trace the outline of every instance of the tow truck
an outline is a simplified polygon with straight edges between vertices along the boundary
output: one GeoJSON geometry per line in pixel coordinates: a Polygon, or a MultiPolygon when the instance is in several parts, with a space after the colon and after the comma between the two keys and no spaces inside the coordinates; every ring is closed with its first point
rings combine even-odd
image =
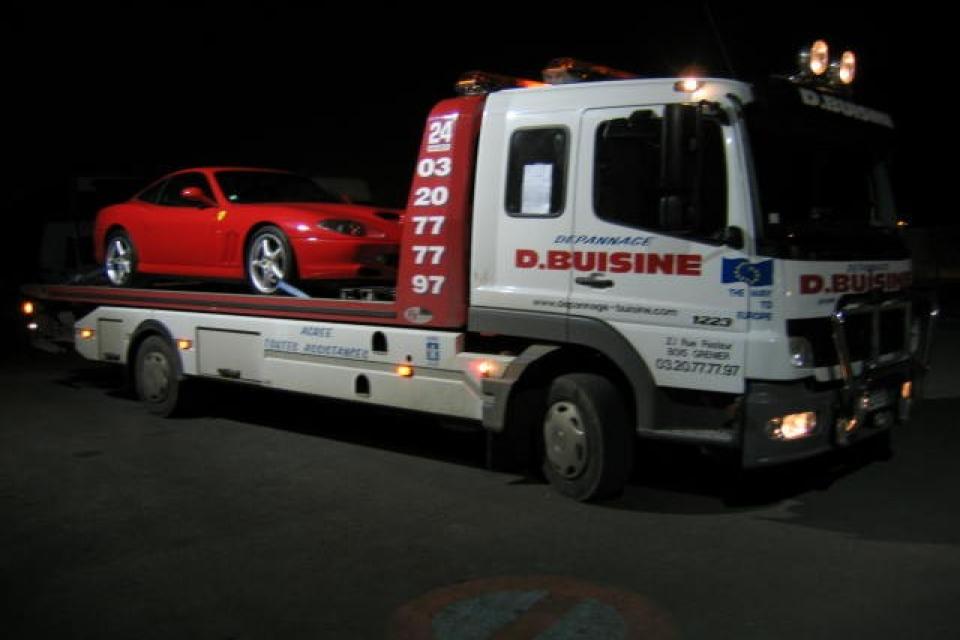
{"type": "Polygon", "coordinates": [[[184,387],[192,378],[212,378],[465,420],[489,432],[490,454],[526,452],[541,462],[544,475],[560,493],[583,502],[616,494],[629,482],[638,439],[674,441],[729,452],[748,468],[802,459],[883,435],[908,421],[915,383],[926,366],[937,304],[913,290],[909,256],[899,232],[887,165],[894,124],[889,114],[855,103],[849,95],[857,61],[850,51],[831,62],[826,43],[819,41],[801,54],[801,71],[753,85],[725,78],[639,78],[627,72],[567,58],[550,62],[540,82],[471,71],[457,82],[458,95],[435,104],[426,121],[404,218],[397,281],[389,293],[351,289],[331,298],[78,285],[29,285],[31,327],[42,333],[53,322],[43,309],[82,309],[71,331],[80,355],[128,367],[141,401],[161,416],[177,411],[184,387]]]}

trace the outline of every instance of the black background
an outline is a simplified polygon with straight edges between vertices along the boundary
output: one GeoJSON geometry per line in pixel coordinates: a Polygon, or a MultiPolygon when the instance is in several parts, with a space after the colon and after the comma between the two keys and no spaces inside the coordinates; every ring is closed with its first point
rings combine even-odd
{"type": "Polygon", "coordinates": [[[826,38],[835,48],[854,48],[860,61],[855,101],[891,112],[897,125],[897,189],[901,214],[920,225],[940,223],[950,184],[941,153],[948,152],[953,80],[948,73],[946,16],[894,13],[885,5],[835,7],[798,3],[763,7],[725,3],[675,3],[670,9],[600,3],[581,6],[404,4],[404,10],[383,10],[372,5],[333,12],[328,6],[236,5],[202,9],[139,5],[128,8],[17,9],[7,18],[3,41],[6,160],[1,203],[5,228],[14,232],[14,266],[2,271],[5,292],[29,277],[42,220],[94,214],[75,210],[76,178],[83,176],[125,176],[139,185],[172,169],[209,164],[268,166],[309,171],[315,175],[352,176],[368,180],[380,204],[403,206],[425,116],[434,102],[450,95],[459,73],[476,68],[537,79],[548,59],[569,55],[647,75],[675,75],[694,66],[709,75],[752,79],[795,70],[798,49],[817,38],[826,38]]]}

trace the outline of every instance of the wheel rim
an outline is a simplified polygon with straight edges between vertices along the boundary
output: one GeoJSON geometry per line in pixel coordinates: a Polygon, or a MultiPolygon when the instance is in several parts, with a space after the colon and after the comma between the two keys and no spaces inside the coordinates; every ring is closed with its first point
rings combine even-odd
{"type": "Polygon", "coordinates": [[[555,472],[566,479],[573,479],[580,476],[586,470],[588,455],[588,444],[586,432],[577,405],[566,401],[553,404],[548,410],[544,425],[544,438],[547,460],[555,472]]]}
{"type": "Polygon", "coordinates": [[[140,387],[144,400],[154,403],[163,402],[167,397],[170,386],[170,363],[164,354],[156,351],[151,351],[145,355],[140,376],[140,387]]]}
{"type": "Polygon", "coordinates": [[[262,293],[271,293],[275,292],[280,281],[285,277],[287,258],[283,240],[274,234],[266,234],[258,237],[250,251],[249,266],[249,271],[252,283],[257,290],[262,293]]]}
{"type": "Polygon", "coordinates": [[[112,284],[121,285],[128,283],[131,277],[133,269],[133,252],[131,243],[125,236],[118,236],[110,239],[108,244],[105,262],[107,277],[112,284]]]}

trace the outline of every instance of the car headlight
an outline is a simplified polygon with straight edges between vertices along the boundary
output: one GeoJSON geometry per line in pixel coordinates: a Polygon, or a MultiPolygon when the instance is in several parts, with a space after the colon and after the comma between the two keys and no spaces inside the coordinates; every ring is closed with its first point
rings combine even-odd
{"type": "Polygon", "coordinates": [[[366,227],[361,223],[353,220],[345,219],[326,219],[318,222],[317,226],[323,229],[350,236],[358,237],[366,235],[366,227]]]}

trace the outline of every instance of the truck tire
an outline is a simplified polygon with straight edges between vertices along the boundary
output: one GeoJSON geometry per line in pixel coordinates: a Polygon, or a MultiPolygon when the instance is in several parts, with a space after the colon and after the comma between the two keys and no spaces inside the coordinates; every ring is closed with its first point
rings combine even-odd
{"type": "Polygon", "coordinates": [[[136,352],[134,371],[134,387],[138,398],[142,401],[149,412],[162,417],[169,417],[182,408],[182,393],[180,377],[179,356],[169,341],[158,335],[154,335],[146,338],[140,345],[136,352]]]}
{"type": "Polygon", "coordinates": [[[138,256],[134,245],[126,231],[112,231],[105,240],[104,271],[110,284],[117,287],[127,287],[133,285],[136,278],[138,256]]]}
{"type": "Polygon", "coordinates": [[[634,435],[619,392],[609,380],[597,374],[578,373],[561,376],[555,379],[549,390],[543,424],[544,463],[543,471],[549,481],[561,494],[580,501],[596,500],[618,494],[622,491],[632,472],[634,452],[634,435]]]}

